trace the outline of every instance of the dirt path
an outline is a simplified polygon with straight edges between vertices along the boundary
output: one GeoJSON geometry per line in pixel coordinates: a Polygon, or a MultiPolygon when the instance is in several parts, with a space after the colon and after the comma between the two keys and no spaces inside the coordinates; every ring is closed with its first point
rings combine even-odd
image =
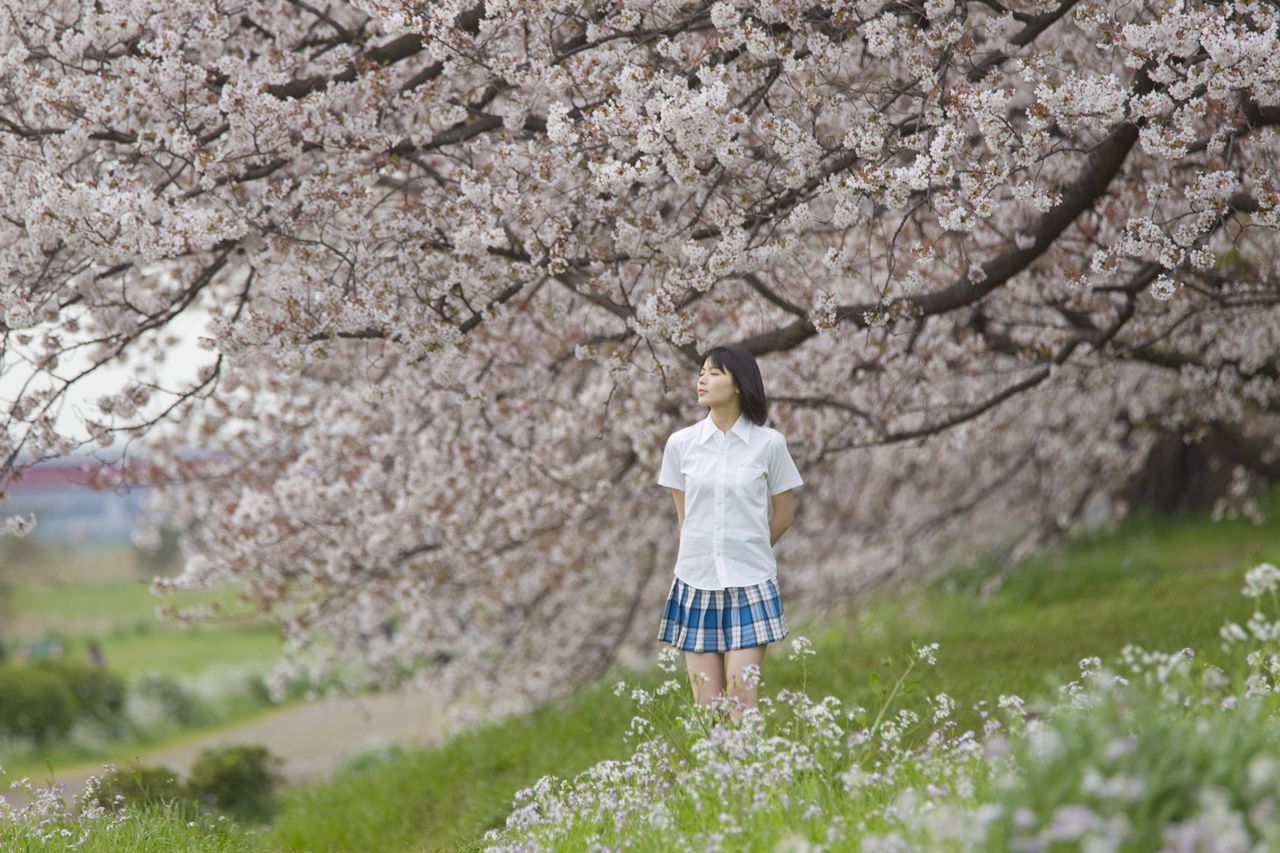
{"type": "MultiPolygon", "coordinates": [[[[462,727],[447,717],[440,702],[427,692],[405,692],[348,699],[336,697],[288,706],[242,724],[218,731],[199,735],[180,743],[137,753],[137,761],[144,766],[167,766],[186,775],[202,748],[238,744],[262,744],[284,760],[282,770],[289,785],[329,775],[346,759],[369,749],[398,744],[406,746],[428,746],[438,744],[462,727]]],[[[102,763],[90,763],[53,772],[54,781],[65,783],[67,797],[80,790],[90,776],[102,774],[102,763]]],[[[16,806],[24,801],[15,791],[0,790],[0,795],[16,806]]],[[[49,780],[46,775],[32,781],[42,786],[49,780]]],[[[116,762],[121,767],[133,764],[132,758],[116,762]]]]}

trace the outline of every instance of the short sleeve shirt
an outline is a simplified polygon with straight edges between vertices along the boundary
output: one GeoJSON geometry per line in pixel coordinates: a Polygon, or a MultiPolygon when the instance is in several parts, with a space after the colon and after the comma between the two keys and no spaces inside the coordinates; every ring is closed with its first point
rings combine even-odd
{"type": "Polygon", "coordinates": [[[742,414],[728,431],[720,431],[708,413],[707,418],[673,433],[666,442],[657,484],[684,491],[685,515],[674,574],[694,588],[715,590],[731,586],[750,586],[776,577],[777,567],[768,527],[768,497],[801,486],[804,482],[789,452],[785,438],[780,431],[752,422],[742,414]]]}

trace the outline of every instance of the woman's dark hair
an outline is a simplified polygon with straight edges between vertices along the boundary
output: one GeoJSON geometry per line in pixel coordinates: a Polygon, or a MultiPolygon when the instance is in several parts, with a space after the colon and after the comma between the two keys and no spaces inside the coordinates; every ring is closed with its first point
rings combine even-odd
{"type": "Polygon", "coordinates": [[[768,414],[768,401],[765,394],[760,370],[754,356],[744,348],[732,346],[719,346],[709,349],[703,356],[699,367],[709,361],[716,368],[729,371],[740,393],[740,405],[743,415],[758,425],[764,425],[768,414]]]}

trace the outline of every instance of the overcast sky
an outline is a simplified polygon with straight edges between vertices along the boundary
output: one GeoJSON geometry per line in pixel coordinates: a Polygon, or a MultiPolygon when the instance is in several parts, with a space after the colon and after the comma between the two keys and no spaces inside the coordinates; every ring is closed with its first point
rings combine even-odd
{"type": "MultiPolygon", "coordinates": [[[[187,386],[194,380],[199,366],[216,360],[216,353],[197,347],[196,340],[207,333],[208,313],[194,306],[170,322],[164,329],[180,339],[158,371],[158,384],[165,389],[179,389],[187,386]]],[[[56,423],[60,432],[79,439],[89,438],[80,421],[84,414],[99,415],[95,401],[102,396],[118,392],[137,371],[136,359],[131,359],[126,363],[113,363],[102,367],[70,389],[61,404],[56,423]]],[[[25,381],[31,376],[32,371],[26,359],[10,358],[0,361],[0,409],[8,410],[25,381]]],[[[57,376],[64,378],[74,375],[88,366],[88,359],[68,359],[55,370],[57,376]]],[[[147,416],[154,415],[173,402],[173,395],[157,393],[141,414],[147,416]]],[[[36,383],[50,384],[48,378],[44,377],[36,383]]],[[[25,357],[30,350],[22,350],[25,357]]]]}

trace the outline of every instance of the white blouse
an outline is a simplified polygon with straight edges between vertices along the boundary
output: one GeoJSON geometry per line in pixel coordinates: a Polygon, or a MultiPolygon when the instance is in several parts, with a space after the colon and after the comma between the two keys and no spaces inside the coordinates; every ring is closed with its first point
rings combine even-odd
{"type": "Polygon", "coordinates": [[[753,423],[742,414],[727,432],[719,430],[710,416],[675,432],[667,439],[657,483],[664,486],[685,491],[685,512],[674,575],[695,588],[715,590],[730,586],[749,586],[777,577],[776,560],[770,540],[768,517],[769,497],[804,484],[788,450],[785,437],[777,430],[753,423]]]}

